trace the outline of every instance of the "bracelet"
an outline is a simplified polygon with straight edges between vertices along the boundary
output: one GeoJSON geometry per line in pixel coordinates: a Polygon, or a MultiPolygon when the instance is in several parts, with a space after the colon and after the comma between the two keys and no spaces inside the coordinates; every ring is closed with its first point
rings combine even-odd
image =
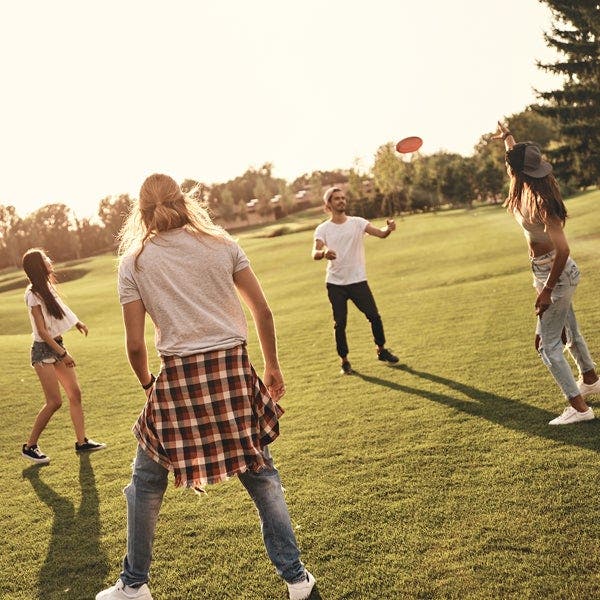
{"type": "Polygon", "coordinates": [[[503,133],[500,139],[504,141],[507,137],[512,136],[512,133],[510,131],[506,131],[508,132],[503,133]]]}
{"type": "Polygon", "coordinates": [[[154,375],[151,372],[151,379],[149,383],[145,385],[142,385],[142,388],[146,391],[150,389],[153,385],[156,379],[154,375]]]}

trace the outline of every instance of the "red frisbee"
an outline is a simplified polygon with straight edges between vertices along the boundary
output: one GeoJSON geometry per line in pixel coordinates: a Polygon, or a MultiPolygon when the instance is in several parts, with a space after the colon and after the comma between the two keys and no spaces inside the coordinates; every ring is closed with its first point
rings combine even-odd
{"type": "Polygon", "coordinates": [[[399,141],[396,145],[396,150],[400,153],[410,153],[415,152],[423,145],[423,141],[420,137],[416,136],[411,136],[403,139],[399,141]]]}

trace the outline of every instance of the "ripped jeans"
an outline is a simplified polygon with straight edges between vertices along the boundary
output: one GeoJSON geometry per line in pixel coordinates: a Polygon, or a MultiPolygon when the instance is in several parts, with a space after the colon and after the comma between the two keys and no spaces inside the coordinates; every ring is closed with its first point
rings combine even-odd
{"type": "MultiPolygon", "coordinates": [[[[576,263],[569,257],[562,273],[551,294],[552,305],[537,319],[536,333],[540,338],[539,353],[542,360],[554,378],[567,400],[574,398],[580,393],[574,376],[570,366],[564,355],[564,346],[562,336],[564,328],[566,335],[566,347],[577,366],[580,374],[594,368],[595,366],[586,343],[579,329],[572,304],[572,299],[579,281],[580,273],[576,263]]],[[[554,259],[554,251],[530,260],[534,277],[533,284],[539,294],[540,293],[550,273],[554,259]]]]}

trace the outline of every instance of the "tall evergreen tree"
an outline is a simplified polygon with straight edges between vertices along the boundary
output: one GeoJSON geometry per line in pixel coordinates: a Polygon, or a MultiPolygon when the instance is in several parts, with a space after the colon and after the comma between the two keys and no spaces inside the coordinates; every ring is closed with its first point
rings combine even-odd
{"type": "Polygon", "coordinates": [[[553,29],[545,35],[546,43],[560,52],[564,58],[552,64],[538,64],[542,69],[565,76],[563,89],[539,93],[539,97],[545,102],[537,109],[542,113],[555,119],[559,125],[564,143],[550,152],[560,176],[579,186],[600,185],[600,6],[597,0],[540,0],[549,6],[554,16],[553,29]]]}

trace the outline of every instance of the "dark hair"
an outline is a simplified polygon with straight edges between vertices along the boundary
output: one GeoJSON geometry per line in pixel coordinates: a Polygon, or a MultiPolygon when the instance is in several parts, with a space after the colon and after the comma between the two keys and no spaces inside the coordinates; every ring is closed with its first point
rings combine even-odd
{"type": "Polygon", "coordinates": [[[60,320],[65,315],[64,311],[57,301],[52,291],[52,287],[53,279],[44,260],[47,256],[42,249],[34,248],[29,250],[23,255],[22,266],[31,284],[31,291],[41,299],[50,315],[60,320]]]}
{"type": "Polygon", "coordinates": [[[514,171],[511,166],[510,172],[511,178],[508,198],[504,204],[509,212],[517,211],[525,216],[545,222],[547,218],[551,216],[559,218],[563,225],[568,215],[557,180],[552,173],[540,178],[536,178],[514,171]]]}
{"type": "Polygon", "coordinates": [[[517,173],[522,173],[524,167],[525,159],[525,152],[527,148],[527,143],[522,142],[516,144],[510,149],[506,151],[505,156],[505,160],[513,170],[517,173]]]}

